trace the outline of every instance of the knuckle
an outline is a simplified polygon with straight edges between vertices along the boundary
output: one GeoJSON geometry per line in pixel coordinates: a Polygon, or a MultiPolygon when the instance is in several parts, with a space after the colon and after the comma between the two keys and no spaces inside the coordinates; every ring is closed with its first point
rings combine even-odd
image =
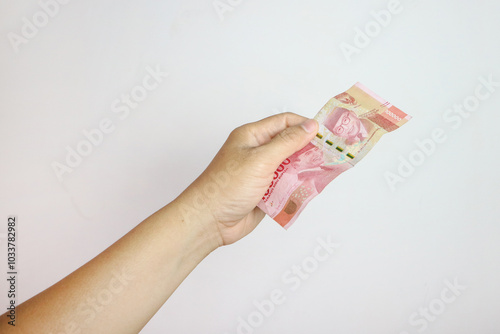
{"type": "Polygon", "coordinates": [[[287,112],[289,111],[285,112],[284,112],[280,114],[282,118],[283,118],[286,123],[288,123],[288,121],[297,117],[298,115],[292,112],[287,112]]]}
{"type": "Polygon", "coordinates": [[[238,143],[247,142],[250,138],[251,131],[247,124],[240,126],[231,131],[227,139],[227,142],[234,144],[238,143]]]}
{"type": "Polygon", "coordinates": [[[232,130],[230,134],[229,135],[230,138],[240,137],[244,134],[245,130],[245,126],[243,125],[244,126],[240,126],[232,130]]]}
{"type": "Polygon", "coordinates": [[[298,116],[297,114],[292,112],[287,111],[282,113],[285,117],[293,117],[298,116]]]}

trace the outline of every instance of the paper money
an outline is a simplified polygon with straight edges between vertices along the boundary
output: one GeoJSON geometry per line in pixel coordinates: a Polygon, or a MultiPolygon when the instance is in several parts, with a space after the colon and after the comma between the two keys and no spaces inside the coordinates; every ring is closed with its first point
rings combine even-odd
{"type": "Polygon", "coordinates": [[[274,173],[274,179],[258,205],[261,209],[286,229],[290,227],[311,200],[321,192],[332,180],[345,171],[351,168],[365,156],[385,133],[393,131],[405,124],[411,117],[374,93],[360,83],[357,83],[348,90],[334,97],[323,107],[315,117],[319,124],[319,129],[315,138],[302,149],[283,161],[274,173]]]}

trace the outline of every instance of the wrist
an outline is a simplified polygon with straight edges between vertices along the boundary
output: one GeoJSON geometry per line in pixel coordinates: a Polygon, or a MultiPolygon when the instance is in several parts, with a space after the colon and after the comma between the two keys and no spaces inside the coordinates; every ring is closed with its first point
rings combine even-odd
{"type": "Polygon", "coordinates": [[[205,198],[196,195],[196,189],[192,193],[188,187],[182,194],[169,204],[175,212],[176,217],[181,229],[189,236],[188,239],[192,242],[195,247],[198,247],[208,253],[223,245],[223,243],[217,222],[205,198]]]}

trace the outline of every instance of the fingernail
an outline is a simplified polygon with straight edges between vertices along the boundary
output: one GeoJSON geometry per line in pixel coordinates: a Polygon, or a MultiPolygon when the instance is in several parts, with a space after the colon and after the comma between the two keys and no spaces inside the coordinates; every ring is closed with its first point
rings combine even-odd
{"type": "Polygon", "coordinates": [[[301,125],[304,130],[308,133],[310,133],[314,131],[316,131],[317,126],[317,122],[313,119],[309,119],[305,121],[301,124],[301,125]]]}

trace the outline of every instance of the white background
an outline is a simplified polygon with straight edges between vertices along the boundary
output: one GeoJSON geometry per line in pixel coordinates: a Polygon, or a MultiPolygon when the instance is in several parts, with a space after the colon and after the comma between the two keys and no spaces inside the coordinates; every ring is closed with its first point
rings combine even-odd
{"type": "MultiPolygon", "coordinates": [[[[423,326],[410,323],[409,317],[439,299],[447,281],[457,280],[466,289],[426,326],[425,333],[498,333],[500,308],[499,177],[498,132],[500,87],[455,129],[442,118],[446,111],[473,94],[482,77],[500,81],[499,1],[401,0],[403,10],[349,62],[340,49],[342,42],[353,44],[356,28],[363,29],[374,17],[369,13],[387,8],[388,1],[284,1],[244,0],[219,17],[210,0],[170,1],[82,1],[72,0],[16,52],[7,36],[12,32],[20,35],[24,22],[42,9],[37,1],[3,1],[0,5],[0,204],[1,232],[5,233],[7,215],[19,216],[20,301],[27,300],[87,262],[163,205],[172,200],[202,172],[234,127],[286,110],[312,117],[329,99],[359,81],[415,118],[398,131],[385,135],[369,155],[354,168],[335,180],[312,202],[287,232],[267,216],[253,233],[236,244],[216,250],[193,271],[141,333],[237,333],[238,318],[247,319],[256,309],[253,301],[262,301],[275,289],[283,291],[286,299],[253,333],[417,333],[423,326]],[[81,131],[96,128],[104,117],[112,120],[116,128],[60,183],[50,164],[65,162],[67,145],[73,148],[85,138],[81,131]],[[387,171],[396,173],[402,157],[406,159],[418,148],[414,141],[428,139],[435,128],[442,128],[448,138],[392,192],[384,176],[387,171]],[[170,74],[124,121],[110,108],[113,101],[142,83],[148,66],[170,74]],[[293,291],[281,276],[312,255],[320,237],[330,237],[342,246],[293,291]]],[[[6,301],[5,292],[1,292],[2,309],[6,301]]]]}

